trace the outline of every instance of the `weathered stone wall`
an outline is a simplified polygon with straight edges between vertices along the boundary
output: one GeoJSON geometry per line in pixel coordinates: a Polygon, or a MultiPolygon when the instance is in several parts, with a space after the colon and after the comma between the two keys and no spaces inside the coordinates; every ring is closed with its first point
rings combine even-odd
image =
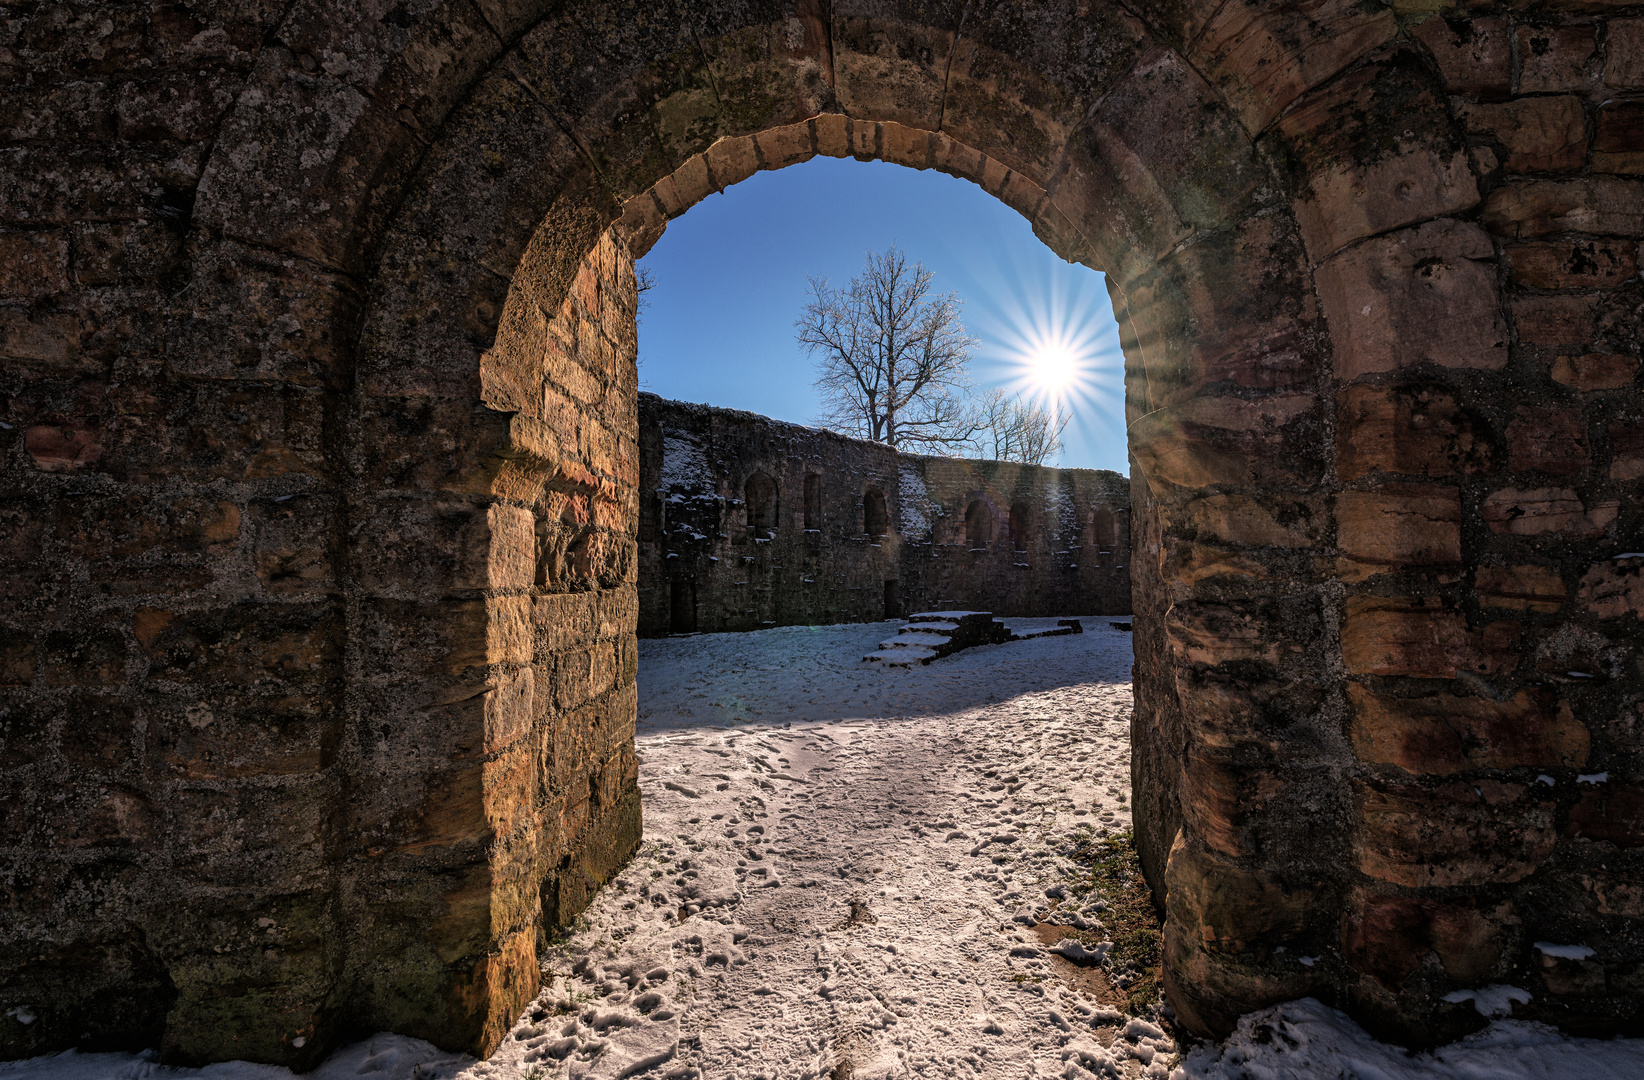
{"type": "Polygon", "coordinates": [[[1129,484],[1118,473],[902,454],[884,446],[743,412],[675,402],[640,394],[639,634],[653,636],[681,630],[708,632],[885,619],[920,610],[968,608],[1008,615],[1129,614],[1129,484]],[[757,505],[764,481],[771,478],[766,505],[757,505]],[[969,535],[980,520],[987,537],[969,535]]]}
{"type": "Polygon", "coordinates": [[[634,835],[627,693],[637,476],[628,262],[701,198],[759,172],[831,154],[965,176],[1022,213],[1055,252],[1106,271],[1126,346],[1138,661],[1135,757],[1145,862],[1167,904],[1167,987],[1183,1024],[1214,1032],[1261,1003],[1312,993],[1403,1039],[1433,1039],[1481,1022],[1450,990],[1506,982],[1536,995],[1519,1013],[1592,1031],[1638,1027],[1644,966],[1644,780],[1640,528],[1640,110],[1644,105],[1644,11],[1598,0],[1511,5],[1064,0],[936,8],[878,0],[668,5],[511,0],[283,4],[12,5],[0,21],[0,560],[0,681],[0,999],[39,1018],[0,1013],[0,1053],[158,1041],[174,1060],[245,1057],[304,1066],[356,1023],[486,1051],[535,984],[535,934],[573,908],[634,835]],[[1548,958],[1533,942],[1590,943],[1589,960],[1548,958]]]}

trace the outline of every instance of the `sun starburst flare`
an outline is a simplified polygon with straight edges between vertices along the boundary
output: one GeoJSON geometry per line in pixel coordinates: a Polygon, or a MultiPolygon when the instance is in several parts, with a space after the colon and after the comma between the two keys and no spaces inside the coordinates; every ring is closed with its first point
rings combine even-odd
{"type": "Polygon", "coordinates": [[[1089,432],[1122,420],[1122,356],[1099,278],[1092,273],[1090,287],[1078,287],[1022,267],[1013,272],[1002,272],[977,313],[985,344],[981,358],[994,369],[990,382],[1053,413],[1071,417],[1071,427],[1089,432]]]}

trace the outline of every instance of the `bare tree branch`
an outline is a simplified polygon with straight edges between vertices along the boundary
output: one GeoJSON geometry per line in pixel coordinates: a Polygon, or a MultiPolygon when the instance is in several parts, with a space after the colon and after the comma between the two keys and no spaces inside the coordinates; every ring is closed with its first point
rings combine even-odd
{"type": "Polygon", "coordinates": [[[970,447],[979,425],[966,397],[970,388],[967,367],[975,343],[960,321],[961,302],[955,294],[930,296],[931,272],[893,246],[883,254],[869,253],[865,269],[842,290],[831,287],[826,279],[811,278],[812,299],[796,324],[798,344],[818,359],[817,389],[823,402],[821,422],[834,431],[908,450],[958,450],[970,447]]]}
{"type": "Polygon", "coordinates": [[[1033,403],[1006,396],[1002,390],[994,387],[977,404],[977,419],[980,429],[979,443],[982,453],[994,459],[1041,465],[1058,454],[1063,447],[1061,435],[1072,417],[1063,414],[1059,408],[1053,412],[1033,403]]]}

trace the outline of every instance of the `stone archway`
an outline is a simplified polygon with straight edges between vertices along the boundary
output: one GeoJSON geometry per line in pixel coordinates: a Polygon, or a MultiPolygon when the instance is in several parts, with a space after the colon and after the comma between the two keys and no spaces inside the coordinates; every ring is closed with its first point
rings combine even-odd
{"type": "MultiPolygon", "coordinates": [[[[1134,778],[1140,848],[1167,917],[1169,995],[1185,1025],[1213,1033],[1261,1003],[1314,993],[1406,1039],[1436,1038],[1471,1021],[1444,993],[1483,982],[1540,979],[1535,1016],[1597,1026],[1633,1021],[1637,876],[1617,850],[1640,843],[1628,690],[1644,606],[1625,541],[1638,477],[1635,282],[1640,201],[1623,149],[1587,149],[1582,123],[1549,150],[1537,109],[1573,108],[1602,132],[1626,120],[1601,95],[1640,89],[1636,27],[1585,15],[1444,20],[1354,4],[823,6],[695,5],[685,19],[644,6],[441,5],[416,13],[295,5],[264,27],[155,24],[134,37],[162,49],[219,49],[225,112],[214,125],[160,110],[148,126],[187,147],[88,172],[94,202],[30,188],[28,220],[85,231],[81,308],[6,315],[28,413],[12,451],[24,551],[49,519],[65,547],[36,559],[70,601],[7,631],[7,676],[50,749],[20,763],[16,860],[38,881],[104,882],[82,908],[73,889],[33,891],[17,901],[28,960],[0,977],[45,1010],[37,1028],[1,1028],[8,1054],[72,1045],[89,1023],[109,1039],[162,1037],[175,1060],[246,1057],[305,1066],[352,1024],[488,1051],[535,989],[537,937],[578,909],[639,837],[633,749],[633,257],[694,202],[755,172],[823,154],[875,158],[967,177],[1024,214],[1054,251],[1107,272],[1126,347],[1138,667],[1134,778]],[[71,771],[101,745],[62,718],[68,708],[144,743],[143,761],[88,785],[71,771]],[[165,530],[108,546],[98,514],[135,514],[161,482],[179,509],[165,530]],[[1594,933],[1613,943],[1599,960],[1533,969],[1529,943],[1594,933]],[[1577,770],[1615,767],[1614,787],[1576,790],[1577,770]],[[103,550],[157,552],[140,574],[103,550]],[[81,511],[85,476],[97,479],[98,512],[81,511]]],[[[48,270],[69,257],[49,230],[11,243],[48,270]]],[[[48,144],[36,171],[62,174],[48,144]]]]}
{"type": "MultiPolygon", "coordinates": [[[[1127,336],[1129,414],[1137,473],[1147,481],[1136,519],[1157,530],[1207,490],[1243,500],[1255,516],[1286,505],[1325,538],[1330,532],[1328,333],[1315,299],[1303,230],[1235,108],[1178,54],[1117,8],[1034,26],[1003,15],[996,31],[956,36],[908,21],[836,18],[824,28],[805,17],[704,35],[682,58],[672,38],[626,68],[562,85],[569,54],[588,47],[575,20],[540,24],[480,82],[437,142],[390,229],[360,351],[384,387],[426,379],[427,357],[454,357],[460,408],[472,408],[472,378],[497,427],[490,495],[534,511],[538,530],[599,536],[615,558],[633,488],[624,468],[627,356],[631,353],[632,261],[693,204],[756,173],[826,155],[878,159],[967,177],[1023,213],[1053,250],[1106,270],[1127,336]],[[1081,92],[1056,86],[1022,56],[978,43],[1025,32],[1031,49],[1088,47],[1081,92]],[[483,263],[452,265],[452,235],[468,250],[519,252],[507,285],[483,263]],[[467,344],[476,318],[497,324],[483,356],[467,344]],[[496,209],[530,198],[542,209],[499,222],[496,209]],[[567,523],[559,506],[582,498],[590,516],[567,523]]],[[[1225,555],[1206,542],[1187,546],[1190,568],[1164,556],[1138,562],[1137,817],[1144,860],[1161,899],[1171,894],[1172,972],[1172,999],[1189,1025],[1217,1030],[1254,1003],[1325,990],[1313,972],[1289,971],[1280,979],[1202,933],[1225,915],[1261,923],[1278,910],[1310,911],[1306,919],[1250,931],[1242,921],[1215,933],[1257,939],[1258,950],[1299,937],[1339,916],[1315,895],[1352,841],[1350,792],[1320,777],[1317,764],[1263,750],[1260,740],[1199,731],[1225,717],[1182,718],[1180,689],[1226,693],[1214,669],[1236,668],[1246,696],[1304,684],[1324,689],[1292,722],[1329,726],[1340,681],[1320,649],[1332,577],[1280,553],[1225,555]]],[[[566,833],[536,841],[580,869],[576,881],[598,882],[623,852],[619,835],[566,833]]],[[[561,889],[566,878],[541,860],[505,873],[561,889]]],[[[589,605],[602,592],[571,576],[555,605],[589,605]]],[[[605,580],[619,597],[628,586],[615,563],[605,580]]],[[[582,780],[572,776],[557,799],[577,800],[582,780]]],[[[361,415],[401,405],[361,400],[361,415]]]]}

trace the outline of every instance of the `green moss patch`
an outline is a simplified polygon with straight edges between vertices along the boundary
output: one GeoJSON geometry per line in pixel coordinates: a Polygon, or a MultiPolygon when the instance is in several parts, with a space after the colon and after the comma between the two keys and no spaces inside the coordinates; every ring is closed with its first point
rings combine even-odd
{"type": "Polygon", "coordinates": [[[1040,938],[1049,945],[1070,937],[1092,949],[1104,941],[1112,944],[1099,968],[1100,978],[1075,980],[1083,990],[1094,990],[1100,1001],[1131,1015],[1155,1016],[1162,1001],[1162,923],[1143,875],[1132,829],[1107,835],[1084,829],[1072,838],[1067,856],[1077,867],[1062,883],[1068,895],[1056,902],[1037,929],[1040,938]],[[1094,916],[1101,926],[1082,929],[1062,924],[1057,912],[1073,913],[1099,904],[1104,906],[1094,916]]]}

